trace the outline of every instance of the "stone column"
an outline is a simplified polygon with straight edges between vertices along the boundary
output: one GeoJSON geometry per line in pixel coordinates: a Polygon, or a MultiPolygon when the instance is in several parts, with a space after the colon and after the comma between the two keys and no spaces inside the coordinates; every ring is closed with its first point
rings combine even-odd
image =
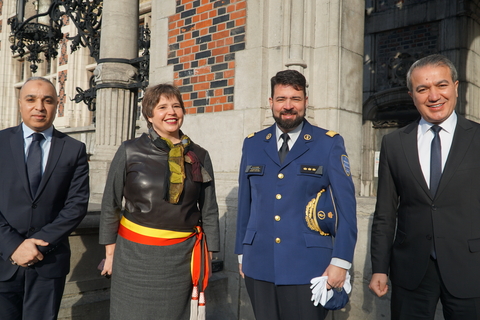
{"type": "Polygon", "coordinates": [[[324,0],[311,3],[312,7],[305,12],[312,12],[308,18],[311,22],[306,32],[308,41],[306,45],[313,48],[306,55],[309,62],[307,79],[309,79],[309,103],[313,109],[310,115],[314,117],[316,124],[327,129],[337,131],[343,136],[350,160],[352,173],[358,196],[360,188],[360,176],[362,156],[362,97],[364,10],[365,0],[324,0]]]}
{"type": "Polygon", "coordinates": [[[103,15],[102,22],[99,64],[95,70],[97,89],[96,136],[95,153],[90,164],[91,180],[91,202],[100,203],[110,163],[117,149],[122,142],[133,137],[136,117],[137,97],[137,91],[131,89],[131,85],[135,83],[136,68],[130,65],[129,60],[138,57],[138,48],[137,44],[139,17],[139,0],[104,0],[103,5],[103,15]]]}
{"type": "Polygon", "coordinates": [[[296,2],[287,0],[285,5],[290,9],[285,18],[289,20],[284,22],[290,25],[289,38],[288,42],[290,43],[288,50],[288,54],[287,63],[284,65],[290,69],[293,69],[303,73],[307,65],[304,59],[304,32],[305,30],[304,19],[299,17],[304,17],[305,11],[304,0],[298,1],[299,0],[294,1],[296,2]]]}

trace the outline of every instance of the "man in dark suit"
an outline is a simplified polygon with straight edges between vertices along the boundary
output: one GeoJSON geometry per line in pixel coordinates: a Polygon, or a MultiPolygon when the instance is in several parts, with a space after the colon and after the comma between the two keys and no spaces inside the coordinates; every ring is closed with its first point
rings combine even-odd
{"type": "Polygon", "coordinates": [[[57,318],[66,278],[70,268],[70,252],[68,236],[78,225],[86,214],[89,195],[88,165],[85,145],[54,129],[52,124],[56,115],[58,100],[55,88],[49,80],[37,77],[27,80],[20,91],[19,108],[23,123],[18,126],[0,131],[0,320],[48,320],[57,318]]]}
{"type": "Polygon", "coordinates": [[[370,287],[379,297],[388,292],[387,279],[388,274],[392,283],[391,311],[392,319],[412,320],[421,319],[434,319],[437,302],[441,300],[445,319],[471,320],[480,318],[480,125],[464,118],[456,113],[458,82],[457,72],[453,64],[442,55],[432,55],[419,60],[412,65],[407,75],[409,92],[422,119],[383,137],[381,149],[377,201],[372,229],[371,252],[373,271],[370,287]]]}
{"type": "Polygon", "coordinates": [[[310,282],[314,277],[329,276],[325,288],[342,288],[346,279],[346,273],[351,266],[357,236],[355,195],[348,158],[342,137],[336,133],[312,125],[304,119],[308,103],[305,77],[297,71],[285,70],[277,73],[271,80],[271,93],[270,104],[276,124],[262,131],[250,135],[244,142],[239,178],[238,215],[235,253],[242,255],[240,274],[245,276],[245,282],[257,320],[324,319],[328,311],[320,305],[315,306],[311,300],[310,282]],[[332,218],[335,210],[318,207],[314,205],[332,197],[336,199],[336,223],[330,231],[316,224],[332,218]],[[331,235],[336,232],[334,243],[331,235]]]}

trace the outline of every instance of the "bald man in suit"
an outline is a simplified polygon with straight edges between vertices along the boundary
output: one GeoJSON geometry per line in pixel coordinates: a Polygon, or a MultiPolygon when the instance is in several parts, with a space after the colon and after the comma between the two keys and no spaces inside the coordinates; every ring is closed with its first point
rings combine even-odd
{"type": "Polygon", "coordinates": [[[58,100],[55,88],[51,82],[44,78],[35,77],[27,80],[20,91],[19,108],[23,123],[18,126],[0,131],[0,231],[0,320],[44,320],[57,319],[66,277],[70,268],[70,251],[68,236],[78,225],[86,214],[89,195],[88,165],[85,145],[54,129],[53,124],[57,110],[58,100]]]}

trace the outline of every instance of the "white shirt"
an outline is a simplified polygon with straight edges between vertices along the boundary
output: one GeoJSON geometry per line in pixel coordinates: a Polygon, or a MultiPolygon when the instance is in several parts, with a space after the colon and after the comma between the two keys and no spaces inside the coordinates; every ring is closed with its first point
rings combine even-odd
{"type": "MultiPolygon", "coordinates": [[[[53,125],[51,127],[39,133],[43,135],[45,139],[40,142],[40,146],[42,150],[42,176],[45,170],[50,150],[53,132],[53,125]]],[[[23,123],[22,122],[22,127],[24,138],[24,143],[25,163],[26,163],[28,155],[29,148],[33,139],[33,135],[34,131],[23,123]]]]}
{"type": "MultiPolygon", "coordinates": [[[[303,122],[291,131],[287,133],[289,137],[287,143],[290,151],[297,140],[303,128],[303,123],[305,122],[303,122]]],[[[280,128],[276,124],[276,130],[275,128],[277,140],[277,150],[281,150],[280,149],[283,143],[283,140],[281,136],[283,133],[280,128]]]]}
{"type": "MultiPolygon", "coordinates": [[[[422,118],[419,122],[417,136],[417,145],[420,165],[426,182],[428,187],[430,187],[430,168],[431,146],[432,141],[434,137],[434,132],[430,129],[433,125],[422,118]]],[[[441,144],[442,164],[442,173],[448,157],[449,151],[450,151],[457,122],[457,116],[454,111],[446,120],[439,125],[443,129],[439,131],[441,144]]]]}

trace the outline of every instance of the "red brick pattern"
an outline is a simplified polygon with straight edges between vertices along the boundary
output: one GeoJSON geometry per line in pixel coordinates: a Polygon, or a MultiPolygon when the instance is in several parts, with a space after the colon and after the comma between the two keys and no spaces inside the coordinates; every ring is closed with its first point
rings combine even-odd
{"type": "Polygon", "coordinates": [[[59,90],[58,94],[59,98],[59,104],[57,114],[58,117],[63,117],[64,115],[64,108],[66,100],[65,85],[66,80],[67,82],[67,70],[63,70],[65,71],[58,72],[58,80],[59,90]]]}
{"type": "Polygon", "coordinates": [[[63,38],[60,42],[60,49],[59,66],[62,66],[68,63],[68,56],[67,45],[68,39],[66,38],[70,35],[68,33],[64,33],[66,34],[63,34],[63,38]]]}
{"type": "Polygon", "coordinates": [[[225,111],[233,109],[235,58],[235,53],[244,49],[245,45],[246,0],[177,0],[176,13],[169,18],[168,53],[168,64],[174,67],[174,83],[180,88],[185,105],[187,114],[225,111]]]}

